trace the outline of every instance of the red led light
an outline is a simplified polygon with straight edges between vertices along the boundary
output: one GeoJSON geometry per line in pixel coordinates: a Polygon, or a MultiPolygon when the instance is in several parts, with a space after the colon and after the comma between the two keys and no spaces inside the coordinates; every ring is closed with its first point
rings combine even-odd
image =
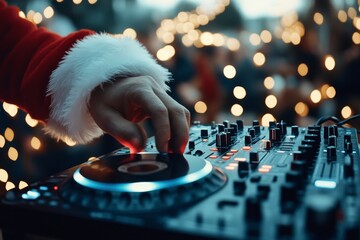
{"type": "Polygon", "coordinates": [[[218,149],[216,148],[210,148],[210,151],[218,151],[218,149]]]}
{"type": "Polygon", "coordinates": [[[251,147],[249,146],[245,146],[241,149],[247,151],[251,150],[251,147]]]}
{"type": "Polygon", "coordinates": [[[53,188],[56,192],[58,190],[58,186],[54,186],[53,188]]]}
{"type": "Polygon", "coordinates": [[[225,160],[229,160],[231,158],[228,156],[223,156],[222,159],[225,160]]]}
{"type": "Polygon", "coordinates": [[[219,157],[216,155],[212,155],[208,157],[212,159],[217,159],[219,157]]]}

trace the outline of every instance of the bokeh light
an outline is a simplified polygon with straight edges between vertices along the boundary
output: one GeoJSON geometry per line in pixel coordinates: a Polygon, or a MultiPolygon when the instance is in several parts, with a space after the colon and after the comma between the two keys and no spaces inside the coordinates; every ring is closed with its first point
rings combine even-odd
{"type": "Polygon", "coordinates": [[[246,94],[246,92],[245,88],[244,88],[240,86],[236,86],[233,90],[233,95],[236,97],[234,98],[241,99],[245,98],[246,94]]]}
{"type": "Polygon", "coordinates": [[[254,54],[253,61],[254,62],[256,66],[260,66],[264,65],[264,64],[266,60],[265,55],[263,53],[259,52],[258,52],[254,54]]]}
{"type": "Polygon", "coordinates": [[[233,79],[235,76],[236,75],[236,71],[235,67],[231,65],[228,65],[224,67],[223,72],[224,76],[229,79],[233,79]]]}
{"type": "Polygon", "coordinates": [[[352,114],[352,109],[348,106],[344,106],[341,111],[341,114],[343,118],[349,118],[352,114]]]}
{"type": "Polygon", "coordinates": [[[325,67],[330,71],[334,69],[335,67],[335,60],[331,55],[327,55],[325,58],[325,67]]]}
{"type": "Polygon", "coordinates": [[[205,113],[207,111],[207,107],[206,103],[202,101],[199,101],[195,103],[194,108],[197,113],[205,113]]]}
{"type": "Polygon", "coordinates": [[[266,97],[265,102],[266,106],[269,108],[274,108],[277,104],[277,99],[274,95],[270,95],[266,97]]]}
{"type": "Polygon", "coordinates": [[[269,126],[269,122],[274,121],[276,121],[275,117],[271,114],[269,113],[267,113],[263,115],[261,119],[261,124],[264,126],[269,126]]]}
{"type": "Polygon", "coordinates": [[[310,98],[313,103],[317,103],[321,101],[322,95],[321,97],[321,92],[318,90],[313,90],[310,95],[310,98]]]}
{"type": "Polygon", "coordinates": [[[269,90],[274,88],[275,84],[275,82],[273,78],[269,76],[264,79],[264,84],[265,88],[269,89],[269,90]]]}
{"type": "Polygon", "coordinates": [[[18,153],[17,149],[13,148],[15,147],[10,147],[8,151],[8,156],[10,160],[15,161],[18,159],[18,153]]]}
{"type": "Polygon", "coordinates": [[[300,65],[299,63],[298,69],[297,69],[300,76],[304,76],[303,77],[307,75],[308,73],[308,67],[305,63],[301,63],[300,65]]]}
{"type": "Polygon", "coordinates": [[[243,107],[239,104],[234,104],[231,108],[231,113],[235,116],[241,116],[243,113],[243,107]]]}
{"type": "Polygon", "coordinates": [[[306,117],[308,115],[309,111],[309,107],[307,106],[308,105],[302,102],[298,102],[295,106],[295,112],[302,117],[306,117]]]}

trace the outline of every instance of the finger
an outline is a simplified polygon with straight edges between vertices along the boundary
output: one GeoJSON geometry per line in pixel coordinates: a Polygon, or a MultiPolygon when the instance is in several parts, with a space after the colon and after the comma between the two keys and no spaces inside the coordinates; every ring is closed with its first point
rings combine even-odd
{"type": "Polygon", "coordinates": [[[154,90],[158,96],[162,101],[167,108],[169,116],[171,131],[171,138],[169,144],[169,148],[174,152],[179,153],[183,153],[185,149],[189,137],[190,115],[189,111],[184,107],[178,103],[167,94],[164,92],[158,90],[154,90]]]}
{"type": "Polygon", "coordinates": [[[154,127],[155,137],[156,146],[159,152],[168,152],[168,142],[170,138],[171,134],[169,116],[167,108],[164,104],[154,92],[150,89],[145,89],[139,93],[138,97],[135,100],[138,105],[142,106],[143,110],[148,114],[152,121],[154,127]]]}
{"type": "Polygon", "coordinates": [[[122,117],[122,115],[115,109],[103,106],[98,114],[96,114],[94,119],[101,129],[102,129],[106,132],[112,136],[118,141],[125,146],[130,148],[130,152],[138,152],[143,150],[145,146],[146,142],[146,135],[144,130],[137,124],[129,121],[122,117]]]}

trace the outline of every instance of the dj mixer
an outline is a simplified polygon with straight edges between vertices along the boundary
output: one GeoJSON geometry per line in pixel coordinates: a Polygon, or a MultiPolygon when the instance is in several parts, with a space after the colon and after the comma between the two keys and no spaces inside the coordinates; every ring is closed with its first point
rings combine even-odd
{"type": "Polygon", "coordinates": [[[149,138],[145,151],[137,154],[130,154],[129,149],[123,148],[91,160],[22,189],[8,191],[0,205],[0,226],[5,239],[33,239],[40,236],[50,239],[208,239],[360,239],[360,162],[357,134],[355,128],[344,128],[337,125],[325,126],[318,125],[305,127],[289,126],[284,122],[270,122],[268,127],[261,126],[255,119],[251,125],[244,126],[242,119],[237,121],[206,125],[196,122],[191,126],[188,143],[184,154],[157,153],[154,138],[149,138]]]}

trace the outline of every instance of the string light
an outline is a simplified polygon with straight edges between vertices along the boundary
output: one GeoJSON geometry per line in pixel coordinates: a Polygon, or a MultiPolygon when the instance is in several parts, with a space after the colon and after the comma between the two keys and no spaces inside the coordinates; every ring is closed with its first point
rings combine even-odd
{"type": "Polygon", "coordinates": [[[15,147],[10,147],[8,151],[8,156],[10,160],[15,161],[18,159],[18,153],[17,149],[13,148],[15,147]]]}
{"type": "Polygon", "coordinates": [[[40,139],[34,136],[34,137],[31,138],[30,144],[33,149],[38,150],[39,150],[41,146],[41,142],[40,139]]]}
{"type": "Polygon", "coordinates": [[[14,138],[15,135],[14,132],[11,128],[6,128],[4,134],[6,140],[10,142],[12,142],[14,138]]]}
{"type": "Polygon", "coordinates": [[[5,142],[6,142],[4,137],[0,134],[0,148],[3,148],[5,146],[5,142]]]}
{"type": "Polygon", "coordinates": [[[8,174],[6,170],[4,169],[0,169],[0,181],[5,183],[6,182],[8,181],[8,174]]]}
{"type": "Polygon", "coordinates": [[[9,181],[7,183],[6,181],[5,189],[8,191],[15,188],[15,184],[9,181]]]}

